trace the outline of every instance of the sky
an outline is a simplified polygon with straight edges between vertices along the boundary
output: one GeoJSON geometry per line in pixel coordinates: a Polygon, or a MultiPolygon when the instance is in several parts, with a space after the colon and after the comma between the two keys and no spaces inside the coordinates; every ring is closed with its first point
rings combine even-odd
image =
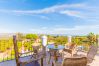
{"type": "Polygon", "coordinates": [[[48,34],[58,34],[75,35],[85,35],[91,32],[96,33],[94,34],[99,34],[99,4],[99,0],[0,0],[0,33],[17,33],[15,32],[27,33],[48,34]]]}

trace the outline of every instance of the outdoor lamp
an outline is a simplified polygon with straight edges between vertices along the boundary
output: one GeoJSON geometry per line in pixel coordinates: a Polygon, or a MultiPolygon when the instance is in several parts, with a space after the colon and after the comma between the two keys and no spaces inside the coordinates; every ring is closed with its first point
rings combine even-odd
{"type": "Polygon", "coordinates": [[[47,44],[47,36],[43,35],[45,36],[42,36],[42,45],[45,47],[47,44]]]}

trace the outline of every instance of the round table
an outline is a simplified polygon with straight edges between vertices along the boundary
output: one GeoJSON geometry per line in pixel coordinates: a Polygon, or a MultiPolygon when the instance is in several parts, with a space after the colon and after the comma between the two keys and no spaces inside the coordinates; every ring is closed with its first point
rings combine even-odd
{"type": "MultiPolygon", "coordinates": [[[[52,49],[54,52],[54,57],[55,63],[58,59],[57,52],[59,50],[61,50],[65,48],[63,45],[59,45],[55,46],[54,44],[51,44],[47,45],[47,47],[48,49],[52,49]]],[[[50,57],[51,59],[51,55],[50,53],[50,57]]],[[[49,61],[50,61],[50,60],[49,59],[49,61]]]]}
{"type": "Polygon", "coordinates": [[[51,44],[47,45],[47,48],[52,49],[60,50],[66,48],[62,45],[57,45],[57,48],[54,44],[51,44]]]}

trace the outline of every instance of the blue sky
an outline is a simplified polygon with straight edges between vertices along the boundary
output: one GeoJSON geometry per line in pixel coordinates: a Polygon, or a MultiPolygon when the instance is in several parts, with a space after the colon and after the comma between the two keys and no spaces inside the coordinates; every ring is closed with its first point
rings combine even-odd
{"type": "Polygon", "coordinates": [[[84,35],[90,33],[88,32],[93,32],[97,34],[99,34],[99,7],[98,0],[0,0],[0,33],[14,33],[18,32],[27,33],[40,33],[55,34],[59,34],[76,35],[84,35]]]}

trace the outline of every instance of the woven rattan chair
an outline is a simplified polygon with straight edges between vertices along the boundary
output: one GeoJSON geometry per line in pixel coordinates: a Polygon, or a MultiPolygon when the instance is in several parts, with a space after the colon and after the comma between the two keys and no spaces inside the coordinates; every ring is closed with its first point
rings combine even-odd
{"type": "MultiPolygon", "coordinates": [[[[13,41],[15,54],[16,66],[40,66],[40,65],[37,60],[40,60],[41,59],[42,61],[43,57],[42,56],[36,59],[34,58],[28,57],[30,56],[24,57],[19,56],[26,53],[22,53],[22,54],[18,52],[18,49],[16,36],[13,36],[13,41]]],[[[43,60],[41,63],[41,66],[43,66],[43,60]]]]}
{"type": "Polygon", "coordinates": [[[49,49],[49,58],[48,63],[50,63],[51,59],[54,55],[55,50],[51,49],[49,49]]]}
{"type": "Polygon", "coordinates": [[[89,64],[93,62],[94,58],[97,53],[98,49],[98,46],[91,45],[89,49],[89,50],[86,55],[81,54],[79,55],[74,55],[77,56],[87,57],[87,63],[89,64]]]}
{"type": "Polygon", "coordinates": [[[86,66],[87,64],[87,58],[85,57],[82,57],[78,58],[65,58],[63,61],[62,66],[86,66]]]}
{"type": "Polygon", "coordinates": [[[77,55],[70,57],[63,58],[65,59],[62,61],[62,65],[58,63],[56,63],[56,66],[84,66],[91,65],[89,64],[93,62],[91,61],[93,61],[96,54],[97,54],[98,46],[91,45],[89,51],[88,51],[86,56],[81,54],[79,55],[77,55]]]}
{"type": "Polygon", "coordinates": [[[55,66],[87,66],[87,58],[85,57],[68,57],[70,58],[65,58],[62,62],[62,63],[57,62],[52,65],[55,66]]]}
{"type": "Polygon", "coordinates": [[[94,59],[95,55],[96,55],[98,50],[98,46],[91,45],[89,50],[87,54],[87,57],[88,61],[87,59],[88,63],[92,63],[92,62],[94,59]]]}
{"type": "Polygon", "coordinates": [[[72,55],[73,57],[74,52],[77,53],[75,52],[76,46],[75,44],[72,44],[68,47],[70,48],[64,48],[62,54],[62,56],[64,56],[69,53],[71,57],[72,55]]]}
{"type": "Polygon", "coordinates": [[[37,58],[38,57],[38,53],[40,46],[32,46],[33,48],[33,52],[34,52],[32,56],[32,57],[37,58]]]}

